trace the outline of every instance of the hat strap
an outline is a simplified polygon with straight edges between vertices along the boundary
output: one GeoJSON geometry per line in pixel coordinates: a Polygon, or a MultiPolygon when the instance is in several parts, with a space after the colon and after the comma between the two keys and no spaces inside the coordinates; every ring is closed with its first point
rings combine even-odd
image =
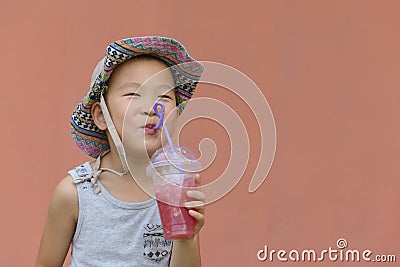
{"type": "Polygon", "coordinates": [[[110,115],[106,104],[102,93],[101,92],[100,99],[100,105],[109,131],[112,139],[115,145],[123,167],[124,173],[127,173],[128,168],[127,165],[124,148],[120,138],[117,132],[113,122],[110,115]]]}

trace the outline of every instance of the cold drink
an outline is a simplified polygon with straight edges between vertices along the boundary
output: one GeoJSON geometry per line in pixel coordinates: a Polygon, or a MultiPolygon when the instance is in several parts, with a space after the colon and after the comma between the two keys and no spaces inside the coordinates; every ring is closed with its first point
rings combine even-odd
{"type": "MultiPolygon", "coordinates": [[[[164,237],[167,239],[174,239],[189,238],[195,236],[195,228],[196,220],[188,214],[188,209],[184,207],[184,203],[191,200],[191,199],[186,196],[186,192],[190,190],[172,183],[162,183],[156,185],[156,195],[160,216],[162,222],[164,233],[164,237]]],[[[184,187],[195,187],[195,181],[193,177],[184,179],[184,187]]]]}
{"type": "Polygon", "coordinates": [[[195,234],[195,227],[196,221],[193,217],[189,215],[189,210],[184,206],[185,202],[192,201],[186,196],[187,191],[196,186],[195,181],[195,175],[201,168],[200,164],[192,152],[188,148],[175,146],[177,147],[166,146],[159,149],[153,154],[149,165],[146,171],[147,175],[152,177],[155,183],[155,190],[160,216],[164,231],[165,238],[170,239],[180,239],[193,237],[195,234]]]}

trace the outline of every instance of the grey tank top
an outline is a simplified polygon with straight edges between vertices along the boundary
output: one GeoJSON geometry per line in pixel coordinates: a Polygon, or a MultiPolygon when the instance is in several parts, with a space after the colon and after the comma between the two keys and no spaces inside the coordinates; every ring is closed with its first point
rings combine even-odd
{"type": "Polygon", "coordinates": [[[88,180],[81,179],[85,177],[90,177],[93,171],[89,161],[69,171],[68,174],[73,178],[77,188],[79,204],[79,214],[75,232],[71,243],[72,253],[70,267],[85,267],[94,266],[98,267],[139,266],[144,267],[149,266],[169,266],[172,247],[172,241],[164,239],[163,231],[158,211],[156,200],[152,198],[146,201],[137,203],[124,202],[113,197],[106,189],[98,179],[96,182],[100,190],[93,190],[93,183],[88,180]]]}

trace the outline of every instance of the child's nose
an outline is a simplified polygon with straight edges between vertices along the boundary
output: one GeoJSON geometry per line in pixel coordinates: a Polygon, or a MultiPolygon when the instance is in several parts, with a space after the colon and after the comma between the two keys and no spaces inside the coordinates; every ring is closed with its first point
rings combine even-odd
{"type": "Polygon", "coordinates": [[[153,116],[154,114],[154,112],[150,112],[150,113],[146,111],[143,113],[147,116],[153,116]]]}
{"type": "Polygon", "coordinates": [[[143,108],[143,113],[147,116],[153,116],[155,115],[155,111],[153,110],[152,105],[150,110],[147,108],[151,106],[148,106],[143,108]]]}

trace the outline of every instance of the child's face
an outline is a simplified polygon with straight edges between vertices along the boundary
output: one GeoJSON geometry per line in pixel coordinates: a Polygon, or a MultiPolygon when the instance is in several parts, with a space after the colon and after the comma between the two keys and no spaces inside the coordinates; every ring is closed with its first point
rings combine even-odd
{"type": "Polygon", "coordinates": [[[144,57],[126,61],[115,69],[110,78],[108,91],[105,95],[105,99],[111,116],[118,133],[122,139],[126,153],[138,153],[146,151],[147,153],[141,155],[151,156],[161,145],[166,143],[166,139],[165,134],[160,135],[163,130],[161,126],[154,134],[150,131],[146,131],[146,124],[156,124],[160,121],[158,117],[152,109],[155,102],[159,101],[163,103],[165,107],[165,122],[170,134],[172,135],[178,114],[177,108],[174,110],[176,104],[176,100],[174,88],[174,80],[170,70],[164,70],[169,67],[160,60],[144,57]],[[147,81],[146,80],[160,71],[163,71],[147,81]]]}

